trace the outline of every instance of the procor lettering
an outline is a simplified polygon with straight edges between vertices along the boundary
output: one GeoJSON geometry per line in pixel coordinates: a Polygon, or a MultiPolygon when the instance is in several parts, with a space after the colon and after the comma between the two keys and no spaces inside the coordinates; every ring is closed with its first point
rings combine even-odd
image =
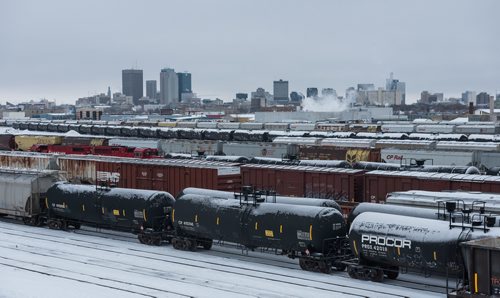
{"type": "Polygon", "coordinates": [[[387,247],[406,248],[411,249],[411,240],[383,236],[367,235],[363,234],[362,237],[362,243],[366,243],[374,245],[386,246],[387,247]]]}

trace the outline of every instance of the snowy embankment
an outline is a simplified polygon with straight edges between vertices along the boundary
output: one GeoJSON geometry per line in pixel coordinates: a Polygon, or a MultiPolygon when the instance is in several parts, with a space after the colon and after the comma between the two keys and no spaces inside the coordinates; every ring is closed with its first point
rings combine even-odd
{"type": "Polygon", "coordinates": [[[369,297],[442,297],[442,294],[418,290],[409,289],[402,285],[381,284],[350,279],[342,273],[328,275],[297,270],[298,266],[284,257],[254,253],[248,256],[238,255],[238,250],[225,248],[215,251],[186,252],[174,250],[171,246],[151,247],[135,242],[104,238],[95,233],[55,231],[44,228],[29,227],[14,223],[0,222],[0,297],[187,297],[369,297]],[[260,254],[264,259],[269,258],[269,262],[256,262],[260,254]],[[284,258],[282,263],[279,258],[284,258]]]}

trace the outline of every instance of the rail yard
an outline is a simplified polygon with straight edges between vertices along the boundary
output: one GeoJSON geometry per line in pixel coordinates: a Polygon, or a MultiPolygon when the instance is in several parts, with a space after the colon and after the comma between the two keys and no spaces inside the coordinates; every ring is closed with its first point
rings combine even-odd
{"type": "Polygon", "coordinates": [[[9,240],[0,250],[19,249],[14,258],[2,258],[2,265],[8,270],[28,270],[34,275],[45,266],[53,276],[73,282],[84,282],[91,293],[97,287],[125,295],[184,295],[186,285],[218,295],[289,296],[295,291],[322,296],[333,292],[346,296],[381,297],[431,296],[468,297],[472,295],[499,295],[500,259],[498,242],[500,238],[500,141],[496,125],[473,123],[392,123],[382,124],[178,122],[174,123],[42,122],[0,122],[0,182],[2,192],[0,228],[9,240]],[[244,275],[256,285],[251,291],[243,285],[231,289],[223,285],[222,279],[244,275]],[[179,275],[186,265],[199,268],[200,276],[179,275]],[[273,293],[270,280],[290,287],[289,292],[273,293]],[[56,241],[62,245],[55,256],[48,252],[47,241],[56,241]],[[106,276],[84,273],[87,266],[100,266],[106,276]],[[101,261],[85,261],[93,251],[100,253],[101,261]],[[152,280],[167,277],[171,286],[159,285],[152,280]],[[156,267],[165,264],[179,268],[176,273],[156,267]],[[68,270],[71,263],[86,264],[81,270],[68,270]],[[47,267],[49,258],[58,258],[57,266],[47,267]],[[115,253],[117,265],[98,265],[111,262],[115,253]],[[121,272],[120,278],[110,278],[112,272],[121,272]],[[73,249],[79,251],[73,257],[66,254],[73,249]],[[483,255],[486,262],[477,262],[483,255]]]}

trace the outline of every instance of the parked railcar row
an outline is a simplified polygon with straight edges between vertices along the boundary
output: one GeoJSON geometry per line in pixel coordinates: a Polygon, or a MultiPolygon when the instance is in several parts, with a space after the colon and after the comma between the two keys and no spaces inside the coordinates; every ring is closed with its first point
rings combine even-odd
{"type": "Polygon", "coordinates": [[[0,213],[23,218],[25,224],[38,225],[46,224],[52,229],[66,229],[71,226],[78,229],[82,223],[137,233],[140,243],[159,245],[165,240],[171,243],[175,249],[195,251],[199,247],[210,249],[214,241],[224,241],[238,243],[250,249],[261,248],[273,249],[291,258],[298,258],[301,269],[329,273],[334,268],[339,271],[347,270],[350,277],[381,282],[385,278],[396,279],[401,271],[413,270],[429,273],[446,273],[453,276],[465,277],[457,294],[465,297],[472,292],[476,294],[495,295],[500,292],[500,287],[495,283],[496,271],[488,271],[500,261],[495,239],[500,237],[500,229],[494,226],[493,217],[484,214],[480,209],[460,210],[451,201],[446,203],[445,216],[463,219],[458,223],[438,219],[403,216],[404,212],[392,208],[386,212],[382,209],[375,213],[365,206],[361,211],[355,210],[355,216],[350,216],[349,232],[342,213],[331,207],[276,203],[267,201],[261,193],[245,187],[240,194],[220,193],[205,193],[203,189],[182,191],[175,200],[169,193],[158,191],[99,187],[55,182],[57,178],[51,173],[4,171],[0,174],[0,182],[8,195],[0,198],[0,213]],[[474,250],[478,244],[489,253],[487,264],[474,262],[479,255],[474,250]],[[476,214],[482,220],[470,221],[465,215],[474,218],[476,214]],[[468,253],[464,256],[459,253],[461,246],[468,253]]]}
{"type": "MultiPolygon", "coordinates": [[[[345,124],[343,129],[336,130],[328,129],[295,129],[301,126],[290,124],[271,125],[277,123],[264,123],[260,129],[246,129],[239,127],[245,123],[212,122],[216,126],[212,127],[206,124],[211,122],[186,122],[191,125],[185,125],[181,122],[171,122],[176,125],[166,126],[135,126],[100,124],[93,124],[46,122],[15,122],[11,124],[15,129],[66,133],[71,130],[83,134],[87,134],[126,137],[195,139],[204,140],[239,141],[250,141],[271,142],[278,136],[299,137],[342,138],[391,139],[433,140],[438,141],[467,141],[470,135],[472,141],[496,141],[500,140],[495,135],[498,127],[493,124],[489,125],[462,125],[471,128],[459,130],[460,125],[452,131],[425,129],[415,129],[416,125],[389,125],[387,129],[359,129],[353,124],[349,125],[345,124]],[[413,129],[395,129],[404,126],[411,126],[413,129]],[[474,130],[474,126],[481,129],[474,130]]],[[[445,127],[456,127],[450,124],[445,127]]],[[[250,123],[255,127],[256,123],[250,123]]],[[[440,125],[430,125],[438,127],[440,125]]]]}
{"type": "MultiPolygon", "coordinates": [[[[334,199],[346,202],[384,202],[387,193],[415,189],[436,191],[447,190],[456,190],[490,192],[500,192],[500,176],[494,176],[452,173],[406,171],[374,170],[325,167],[308,164],[296,165],[245,164],[238,162],[230,162],[199,160],[165,159],[145,159],[108,157],[47,154],[20,152],[0,152],[0,166],[12,168],[58,169],[65,173],[69,181],[97,185],[104,183],[126,188],[151,189],[177,193],[184,188],[192,186],[197,187],[231,191],[239,189],[242,184],[251,185],[259,189],[275,190],[280,195],[334,199]]],[[[461,169],[467,171],[474,168],[461,169]]]]}
{"type": "Polygon", "coordinates": [[[349,131],[354,132],[385,132],[408,133],[443,133],[447,134],[451,133],[468,134],[496,134],[500,133],[500,127],[491,122],[446,122],[420,121],[416,120],[412,122],[393,122],[395,121],[372,123],[331,123],[327,122],[307,123],[282,122],[276,123],[241,122],[226,122],[201,120],[161,122],[159,121],[127,121],[65,120],[42,121],[37,119],[32,119],[28,121],[10,121],[0,120],[0,125],[8,126],[21,124],[24,129],[28,129],[29,124],[36,125],[41,125],[41,130],[48,129],[57,129],[57,125],[61,124],[123,126],[162,127],[213,129],[269,130],[292,131],[318,131],[341,132],[349,131]]]}

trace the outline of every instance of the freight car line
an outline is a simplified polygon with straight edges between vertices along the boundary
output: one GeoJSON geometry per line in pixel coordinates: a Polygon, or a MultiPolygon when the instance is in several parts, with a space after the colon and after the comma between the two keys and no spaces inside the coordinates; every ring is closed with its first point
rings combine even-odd
{"type": "MultiPolygon", "coordinates": [[[[0,245],[0,247],[30,253],[30,254],[42,256],[46,258],[55,258],[72,262],[99,267],[107,269],[119,270],[124,272],[133,273],[137,273],[136,271],[121,269],[113,267],[91,263],[84,261],[79,261],[72,259],[53,255],[20,248],[20,247],[13,248],[11,247],[0,245]]],[[[293,285],[327,291],[330,293],[337,293],[357,297],[371,297],[346,292],[336,291],[335,290],[317,287],[297,283],[287,282],[275,279],[265,278],[258,276],[238,273],[239,276],[244,275],[250,277],[257,278],[269,281],[283,283],[290,285],[293,285]]],[[[169,278],[165,278],[164,275],[160,275],[162,279],[167,279],[173,281],[189,284],[199,284],[199,283],[187,281],[187,277],[180,277],[179,279],[169,278]]],[[[234,294],[243,294],[248,295],[248,293],[232,291],[226,288],[222,288],[211,286],[206,282],[202,285],[234,294]]],[[[215,270],[211,268],[191,265],[178,262],[168,262],[170,263],[174,263],[206,269],[215,270]]],[[[157,269],[143,266],[140,268],[156,271],[161,274],[162,272],[157,269]]],[[[158,275],[150,274],[143,271],[140,274],[152,277],[158,277],[158,275]]],[[[89,256],[72,253],[72,256],[87,258],[89,256]]],[[[40,248],[26,244],[25,243],[24,245],[22,245],[36,250],[40,248]]],[[[40,266],[59,270],[68,271],[63,269],[41,265],[40,266]]],[[[216,271],[234,274],[235,272],[224,270],[216,270],[216,271]]],[[[107,259],[92,258],[97,261],[106,262],[107,259]]],[[[159,261],[161,259],[149,258],[151,260],[159,261]]],[[[109,251],[107,250],[95,249],[101,251],[109,251]]],[[[139,284],[138,286],[150,288],[139,284]]],[[[64,242],[56,241],[61,243],[70,244],[64,242]]],[[[76,245],[74,246],[85,247],[81,245],[76,245]]],[[[101,277],[93,276],[92,277],[100,278],[101,277]]],[[[32,239],[36,237],[28,237],[32,239]]],[[[68,272],[77,273],[72,271],[68,272]]],[[[37,240],[43,240],[42,238],[37,240]]],[[[19,261],[18,259],[13,261],[19,261]]],[[[398,294],[397,297],[401,297],[398,294]]],[[[151,288],[157,290],[157,289],[151,288]]]]}
{"type": "MultiPolygon", "coordinates": [[[[236,245],[226,244],[223,246],[213,246],[211,250],[206,252],[208,254],[218,256],[231,257],[236,258],[241,261],[250,262],[247,260],[251,259],[253,263],[267,264],[271,264],[275,267],[284,268],[291,270],[303,271],[297,267],[297,263],[289,259],[279,258],[267,258],[263,259],[262,255],[275,256],[277,255],[273,254],[262,252],[256,250],[256,253],[261,255],[254,255],[248,254],[244,255],[239,252],[234,252],[229,250],[233,250],[242,249],[236,245]]],[[[398,286],[441,294],[446,293],[446,286],[437,284],[431,285],[426,283],[400,279],[396,280],[386,280],[385,283],[391,285],[398,286]]],[[[136,237],[124,235],[103,231],[95,232],[82,226],[82,229],[72,231],[77,234],[96,236],[102,238],[120,241],[136,243],[137,239],[136,237]]],[[[350,280],[350,279],[346,273],[341,276],[350,280]]],[[[150,252],[150,254],[160,255],[160,256],[165,254],[154,253],[150,252]]],[[[141,252],[135,249],[129,248],[129,250],[141,252]]]]}
{"type": "MultiPolygon", "coordinates": [[[[2,262],[0,262],[0,265],[17,269],[31,272],[43,275],[65,279],[98,286],[101,287],[139,295],[142,296],[155,298],[156,296],[146,294],[113,286],[110,286],[77,278],[74,278],[62,275],[51,273],[46,272],[10,264],[2,262]]],[[[157,289],[152,288],[145,286],[102,277],[99,277],[82,273],[77,273],[77,274],[93,278],[100,280],[104,280],[139,287],[146,288],[165,293],[179,295],[185,297],[194,297],[179,293],[157,289]]],[[[21,262],[33,266],[41,267],[45,269],[53,269],[64,272],[75,273],[75,272],[51,266],[42,265],[11,258],[0,256],[0,258],[4,260],[16,262],[21,262]]]]}
{"type": "MultiPolygon", "coordinates": [[[[232,271],[225,269],[210,268],[206,266],[201,266],[194,264],[188,264],[172,260],[167,260],[156,257],[148,257],[144,255],[124,252],[108,249],[102,249],[86,245],[71,243],[64,241],[41,239],[35,236],[20,235],[6,232],[5,234],[11,234],[16,236],[60,243],[71,245],[78,247],[83,247],[107,252],[116,253],[143,258],[150,260],[172,263],[195,267],[202,269],[207,269],[227,273],[235,273],[241,276],[241,275],[288,284],[307,287],[317,289],[352,295],[351,293],[333,290],[318,286],[313,286],[310,284],[305,285],[297,282],[287,282],[273,278],[276,276],[281,276],[290,279],[300,279],[298,280],[314,283],[318,283],[317,279],[297,277],[276,273],[271,271],[249,269],[236,266],[222,265],[215,262],[204,261],[194,258],[181,257],[175,254],[171,254],[148,252],[131,248],[127,248],[127,250],[134,251],[144,254],[177,259],[202,263],[241,270],[256,272],[257,274],[251,274],[232,271]],[[274,277],[269,278],[263,277],[262,274],[268,274],[274,277]]],[[[360,290],[366,293],[366,289],[361,287],[345,286],[344,284],[331,282],[326,282],[322,281],[321,285],[327,284],[332,286],[356,290],[360,290]]],[[[388,291],[378,291],[373,289],[369,291],[370,294],[387,295],[398,297],[407,297],[402,295],[386,293],[388,291]]],[[[60,237],[46,234],[44,235],[52,238],[67,239],[67,237],[60,237]]],[[[41,235],[38,233],[30,232],[25,230],[21,232],[29,234],[41,235]]],[[[19,232],[19,230],[9,229],[1,226],[0,229],[9,230],[19,232]]],[[[88,243],[89,242],[70,238],[69,240],[88,243]]],[[[95,242],[93,243],[97,245],[103,245],[95,242]]],[[[104,246],[112,247],[109,244],[104,246]]],[[[363,296],[367,298],[371,296],[363,296]]],[[[414,288],[420,290],[422,289],[414,288]]]]}

